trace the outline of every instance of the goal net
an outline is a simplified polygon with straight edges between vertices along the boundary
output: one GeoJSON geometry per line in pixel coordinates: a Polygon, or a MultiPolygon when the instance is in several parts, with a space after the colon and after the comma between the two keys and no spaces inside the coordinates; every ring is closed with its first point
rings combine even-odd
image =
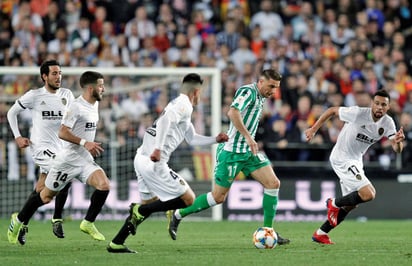
{"type": "MultiPolygon", "coordinates": [[[[105,91],[100,106],[100,119],[96,136],[96,141],[102,142],[105,152],[95,160],[104,169],[111,180],[111,190],[105,205],[98,219],[124,219],[128,211],[128,207],[131,202],[139,202],[137,183],[133,166],[133,160],[137,148],[141,143],[144,131],[157,117],[169,101],[177,96],[183,76],[191,72],[199,73],[204,80],[202,100],[194,110],[192,120],[198,134],[217,135],[221,130],[221,79],[219,70],[212,68],[100,68],[62,67],[62,87],[71,89],[77,98],[81,93],[78,81],[79,77],[84,71],[93,70],[101,72],[105,78],[105,91]]],[[[0,152],[0,217],[8,217],[13,212],[19,211],[34,187],[37,174],[29,149],[19,149],[16,145],[7,121],[6,115],[8,110],[18,97],[28,90],[43,87],[38,67],[0,67],[0,99],[1,129],[0,152]]],[[[205,146],[193,147],[183,142],[172,156],[169,164],[171,168],[180,173],[189,183],[197,195],[210,190],[214,161],[215,146],[205,146]]],[[[69,194],[64,213],[64,218],[83,219],[87,209],[93,188],[74,180],[69,194]]],[[[30,111],[24,111],[19,118],[19,125],[23,136],[29,136],[31,121],[30,111]]],[[[34,219],[50,219],[53,212],[54,201],[37,210],[34,219]]],[[[191,216],[195,218],[206,218],[221,219],[221,209],[214,208],[191,216]]]]}

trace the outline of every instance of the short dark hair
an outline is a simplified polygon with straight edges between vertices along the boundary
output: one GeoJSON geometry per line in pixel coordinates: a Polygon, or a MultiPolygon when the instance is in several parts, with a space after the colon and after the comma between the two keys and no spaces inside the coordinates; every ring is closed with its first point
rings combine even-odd
{"type": "Polygon", "coordinates": [[[103,79],[103,75],[101,73],[93,71],[85,71],[81,76],[79,81],[81,88],[83,88],[87,85],[90,84],[97,84],[97,80],[99,79],[103,79]]]}
{"type": "Polygon", "coordinates": [[[282,75],[277,71],[273,69],[266,69],[262,71],[261,76],[262,76],[269,80],[270,79],[272,79],[277,81],[281,81],[282,79],[282,75]]]}
{"type": "Polygon", "coordinates": [[[183,79],[183,83],[189,83],[187,82],[198,83],[203,84],[203,79],[196,73],[190,73],[186,75],[183,79]]]}
{"type": "Polygon", "coordinates": [[[389,98],[387,99],[390,100],[390,95],[386,90],[382,89],[377,91],[373,94],[373,98],[375,98],[375,96],[380,96],[385,98],[389,98]]]}
{"type": "Polygon", "coordinates": [[[50,69],[49,67],[52,66],[59,66],[60,68],[60,63],[58,61],[54,60],[47,60],[49,61],[45,61],[41,64],[40,69],[41,78],[43,82],[45,81],[42,76],[44,74],[49,75],[50,69]]]}

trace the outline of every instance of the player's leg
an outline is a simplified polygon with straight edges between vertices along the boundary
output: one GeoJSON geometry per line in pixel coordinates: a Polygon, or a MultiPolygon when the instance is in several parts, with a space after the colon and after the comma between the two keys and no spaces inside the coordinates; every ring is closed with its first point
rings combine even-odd
{"type": "MultiPolygon", "coordinates": [[[[126,218],[124,223],[118,232],[112,240],[107,247],[107,251],[113,253],[136,253],[136,251],[130,249],[124,245],[125,240],[127,239],[130,234],[135,235],[136,233],[136,227],[133,225],[131,220],[133,215],[133,209],[135,204],[132,203],[129,210],[129,216],[126,218]]],[[[139,194],[140,192],[141,205],[149,204],[159,199],[157,196],[154,196],[150,193],[144,193],[140,191],[141,187],[145,187],[142,182],[138,182],[139,194]]]]}
{"type": "MultiPolygon", "coordinates": [[[[42,167],[36,167],[36,172],[40,172],[38,176],[38,179],[36,183],[35,188],[31,194],[28,196],[30,197],[39,193],[44,186],[45,179],[46,177],[46,173],[42,173],[41,168],[42,167]]],[[[18,240],[21,245],[24,245],[26,242],[26,236],[28,232],[28,226],[29,220],[25,220],[27,221],[22,221],[23,224],[20,231],[19,230],[18,240]]]]}
{"type": "Polygon", "coordinates": [[[359,195],[361,190],[366,200],[369,197],[374,198],[375,194],[375,189],[365,175],[361,165],[357,161],[348,162],[345,164],[331,161],[331,165],[340,180],[340,183],[342,194],[343,195],[334,199],[330,198],[326,201],[327,207],[327,220],[316,230],[312,236],[313,241],[323,244],[334,244],[330,239],[328,233],[344,220],[351,210],[353,210],[359,204],[365,201],[359,195]]]}
{"type": "Polygon", "coordinates": [[[136,155],[134,165],[138,179],[139,189],[139,193],[143,200],[150,203],[140,205],[135,203],[131,203],[129,216],[118,233],[109,244],[107,248],[109,252],[127,253],[132,252],[124,245],[125,239],[131,234],[135,235],[136,227],[153,213],[158,212],[162,212],[174,209],[185,207],[193,203],[195,196],[192,190],[184,179],[165,164],[161,164],[157,163],[155,168],[149,157],[136,155]],[[153,201],[153,195],[157,195],[158,199],[153,201]]]}
{"type": "Polygon", "coordinates": [[[183,209],[176,210],[175,215],[178,219],[182,219],[184,217],[193,213],[196,213],[214,206],[223,202],[226,198],[226,196],[232,184],[236,177],[242,169],[243,165],[242,162],[233,162],[233,159],[229,164],[228,162],[232,155],[232,153],[225,151],[221,149],[218,149],[217,154],[217,163],[214,172],[214,176],[215,184],[212,191],[198,196],[195,201],[192,205],[183,209]]]}
{"type": "Polygon", "coordinates": [[[339,213],[342,207],[348,207],[347,210],[354,208],[359,204],[369,201],[374,199],[376,193],[375,189],[367,177],[366,177],[362,167],[362,163],[357,161],[350,161],[343,164],[340,164],[332,162],[331,164],[335,172],[339,177],[343,196],[327,200],[327,217],[331,225],[334,227],[341,221],[338,221],[339,213]]]}
{"type": "Polygon", "coordinates": [[[181,209],[175,209],[177,210],[168,214],[169,223],[168,228],[169,234],[172,239],[175,240],[177,239],[177,233],[178,227],[182,219],[188,215],[202,211],[210,208],[218,204],[223,203],[226,198],[228,192],[230,188],[222,187],[215,183],[212,191],[204,194],[199,195],[195,200],[193,204],[185,208],[181,209]]]}
{"type": "MultiPolygon", "coordinates": [[[[250,175],[256,180],[261,183],[264,188],[263,196],[262,200],[263,214],[264,218],[263,225],[265,227],[273,227],[273,222],[274,224],[277,209],[279,192],[280,186],[280,182],[275,173],[270,163],[266,157],[261,155],[257,155],[247,162],[243,171],[245,175],[250,175]]],[[[281,236],[277,230],[274,231],[277,233],[278,241],[279,245],[289,244],[290,240],[281,236]]]]}
{"type": "Polygon", "coordinates": [[[85,217],[80,226],[80,230],[90,235],[95,239],[101,241],[105,240],[104,235],[99,232],[95,226],[94,223],[98,214],[99,214],[106,200],[109,193],[110,187],[110,182],[105,173],[100,167],[96,167],[93,163],[89,166],[85,167],[86,176],[88,176],[86,183],[96,189],[92,194],[89,207],[85,217]],[[94,167],[94,171],[90,170],[94,167]],[[87,172],[91,172],[90,174],[87,172]]]}
{"type": "MultiPolygon", "coordinates": [[[[312,236],[312,240],[321,244],[334,244],[329,237],[328,233],[336,227],[330,224],[329,220],[326,220],[314,233],[312,236]]],[[[352,209],[355,209],[352,207],[342,207],[339,212],[337,221],[338,220],[337,224],[340,224],[345,218],[352,209]]]]}
{"type": "Polygon", "coordinates": [[[372,184],[368,184],[357,191],[352,192],[342,197],[334,199],[334,205],[338,207],[351,206],[356,206],[356,205],[370,201],[374,199],[376,194],[376,191],[372,184]]]}
{"type": "Polygon", "coordinates": [[[54,212],[52,220],[52,226],[54,235],[59,238],[64,238],[63,221],[63,212],[64,206],[67,200],[68,194],[68,192],[70,188],[72,183],[70,182],[56,195],[55,200],[55,205],[54,212]]]}
{"type": "MultiPolygon", "coordinates": [[[[135,235],[136,231],[135,227],[131,222],[133,211],[134,206],[131,204],[129,211],[129,216],[126,218],[124,223],[118,232],[112,240],[107,247],[107,251],[113,253],[136,253],[136,251],[130,249],[126,246],[124,244],[125,241],[130,234],[135,235]]],[[[144,183],[141,178],[138,177],[138,187],[140,196],[141,204],[142,205],[148,204],[158,200],[158,197],[153,194],[147,187],[144,183]]]]}
{"type": "Polygon", "coordinates": [[[264,188],[263,201],[262,199],[263,212],[264,216],[263,227],[273,227],[273,222],[275,218],[278,200],[278,197],[280,185],[280,181],[276,176],[271,166],[267,165],[253,171],[250,175],[256,180],[261,183],[264,188]]]}
{"type": "Polygon", "coordinates": [[[243,161],[240,154],[237,162],[232,159],[232,153],[224,151],[223,149],[218,149],[217,154],[217,163],[214,171],[215,177],[214,176],[215,183],[212,192],[199,195],[191,206],[182,209],[178,209],[169,217],[169,234],[173,240],[176,240],[178,227],[182,218],[194,213],[199,212],[224,202],[232,184],[236,177],[242,169],[244,164],[245,158],[243,161]]]}
{"type": "Polygon", "coordinates": [[[39,207],[50,202],[56,194],[57,192],[51,190],[45,187],[41,192],[36,194],[32,193],[26,202],[21,210],[18,214],[13,214],[10,225],[8,231],[8,239],[10,243],[16,243],[20,231],[23,225],[22,221],[29,221],[39,207]]]}

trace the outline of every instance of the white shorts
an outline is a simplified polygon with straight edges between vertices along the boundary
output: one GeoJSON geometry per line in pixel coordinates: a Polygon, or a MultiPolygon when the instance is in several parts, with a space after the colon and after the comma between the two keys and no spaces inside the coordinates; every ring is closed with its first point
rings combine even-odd
{"type": "Polygon", "coordinates": [[[56,155],[54,159],[51,164],[51,168],[46,178],[45,184],[47,188],[53,191],[59,191],[63,189],[67,183],[71,182],[71,180],[75,178],[84,183],[86,183],[88,178],[97,170],[103,170],[100,166],[96,164],[91,156],[87,158],[81,157],[76,153],[69,150],[64,150],[64,151],[56,155]]]}
{"type": "Polygon", "coordinates": [[[138,177],[138,186],[140,194],[144,194],[149,195],[156,196],[162,201],[166,201],[182,196],[187,190],[189,186],[185,180],[178,174],[168,167],[167,163],[161,162],[155,162],[151,161],[149,157],[138,154],[136,154],[134,161],[134,166],[136,173],[138,177]]]}
{"type": "Polygon", "coordinates": [[[139,195],[141,200],[145,200],[147,201],[157,197],[146,185],[140,173],[135,169],[138,185],[139,195]]]}
{"type": "Polygon", "coordinates": [[[330,160],[333,169],[338,176],[340,180],[341,189],[342,191],[342,195],[344,196],[352,192],[360,190],[364,186],[371,184],[370,180],[366,177],[363,168],[363,163],[358,161],[350,160],[343,162],[340,161],[338,162],[330,160]]]}
{"type": "Polygon", "coordinates": [[[42,173],[47,174],[49,171],[51,167],[51,163],[56,154],[52,149],[43,149],[32,153],[34,154],[33,155],[33,159],[35,164],[39,166],[40,173],[42,173]]]}

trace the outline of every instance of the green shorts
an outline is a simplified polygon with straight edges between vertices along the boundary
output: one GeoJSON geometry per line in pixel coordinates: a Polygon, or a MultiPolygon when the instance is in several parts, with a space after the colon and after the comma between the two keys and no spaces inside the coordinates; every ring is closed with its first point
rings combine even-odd
{"type": "Polygon", "coordinates": [[[242,171],[245,176],[249,176],[253,172],[265,166],[270,165],[270,162],[266,156],[262,153],[258,153],[257,155],[253,155],[251,152],[243,153],[236,153],[230,152],[223,150],[223,145],[219,145],[216,156],[217,160],[214,172],[215,183],[221,186],[229,189],[238,174],[242,171]]]}

